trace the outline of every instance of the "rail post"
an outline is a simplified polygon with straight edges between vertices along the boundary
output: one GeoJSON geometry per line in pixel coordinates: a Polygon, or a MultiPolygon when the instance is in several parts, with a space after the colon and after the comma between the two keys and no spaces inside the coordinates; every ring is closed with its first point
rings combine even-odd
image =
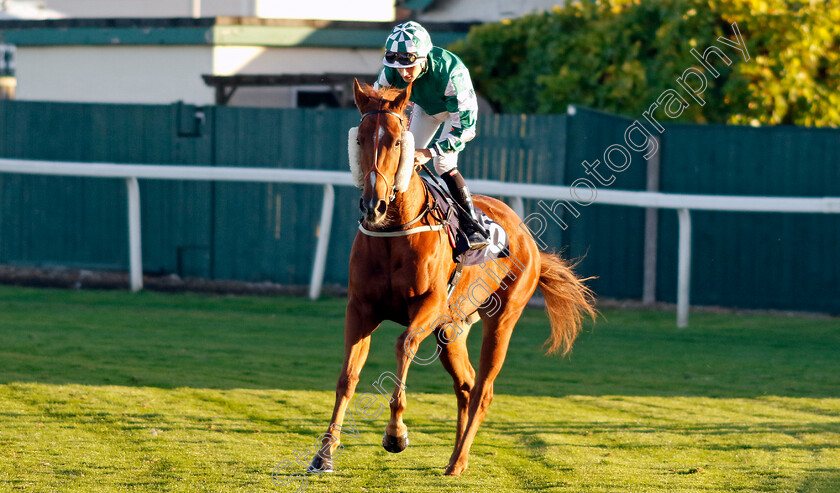
{"type": "Polygon", "coordinates": [[[139,185],[136,177],[125,178],[127,188],[128,212],[129,265],[130,288],[134,292],[141,290],[143,286],[142,271],[142,250],[141,229],[140,198],[139,185]]]}
{"type": "Polygon", "coordinates": [[[689,310],[690,286],[691,256],[691,222],[689,209],[683,208],[677,210],[678,216],[679,231],[678,254],[678,281],[677,304],[677,328],[688,328],[689,310]]]}
{"type": "Polygon", "coordinates": [[[322,287],[332,224],[332,219],[335,199],[334,186],[327,184],[323,186],[324,191],[324,195],[318,233],[318,238],[309,291],[309,298],[313,300],[318,299],[322,287]]]}
{"type": "Polygon", "coordinates": [[[525,216],[525,208],[523,199],[519,196],[514,196],[511,200],[511,207],[514,211],[522,220],[525,216]]]}

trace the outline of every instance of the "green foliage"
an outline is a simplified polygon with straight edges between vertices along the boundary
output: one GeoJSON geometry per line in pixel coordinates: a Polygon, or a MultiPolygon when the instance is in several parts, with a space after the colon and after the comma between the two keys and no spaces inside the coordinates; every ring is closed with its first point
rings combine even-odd
{"type": "Polygon", "coordinates": [[[837,0],[801,2],[786,0],[608,0],[593,2],[584,0],[552,11],[473,28],[467,38],[450,47],[469,65],[477,90],[499,110],[512,113],[563,113],[569,104],[578,104],[639,118],[665,89],[676,89],[692,105],[678,118],[683,121],[749,124],[792,124],[835,127],[840,125],[840,4],[837,0]],[[709,85],[703,96],[706,104],[701,106],[682,91],[676,81],[688,67],[701,67],[689,50],[693,48],[701,53],[712,45],[720,47],[733,62],[730,67],[713,55],[710,60],[721,75],[716,78],[705,70],[709,85]],[[746,62],[739,52],[716,40],[721,36],[734,40],[731,24],[736,22],[748,48],[750,59],[746,62]]]}

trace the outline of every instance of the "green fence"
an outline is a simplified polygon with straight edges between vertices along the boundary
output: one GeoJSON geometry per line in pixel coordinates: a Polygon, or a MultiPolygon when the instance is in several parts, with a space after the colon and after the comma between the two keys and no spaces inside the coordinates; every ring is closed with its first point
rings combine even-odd
{"type": "MultiPolygon", "coordinates": [[[[125,186],[120,180],[109,180],[24,176],[4,174],[0,178],[0,262],[39,265],[61,265],[90,268],[127,269],[127,247],[125,186]]],[[[212,141],[209,133],[187,138],[179,135],[179,116],[183,109],[180,105],[164,106],[67,104],[7,101],[0,103],[0,156],[12,158],[75,161],[162,163],[185,164],[205,163],[211,161],[212,141]]],[[[192,246],[208,246],[212,189],[211,184],[198,182],[144,182],[140,185],[143,198],[144,265],[149,272],[175,272],[180,251],[192,255],[192,246]]]]}
{"type": "MultiPolygon", "coordinates": [[[[359,122],[356,110],[257,109],[253,108],[45,103],[0,101],[0,156],[12,158],[125,163],[207,165],[347,170],[346,130],[359,122]]],[[[321,186],[307,186],[142,180],[141,184],[144,270],[149,273],[302,285],[309,282],[322,196],[321,186]]],[[[694,213],[692,303],[840,312],[840,264],[834,254],[840,246],[840,218],[788,214],[694,213]]],[[[832,130],[669,125],[660,138],[661,191],[715,194],[840,195],[840,132],[832,130]]],[[[55,178],[0,174],[0,264],[59,265],[127,270],[125,185],[119,180],[55,178]]],[[[467,177],[527,183],[561,184],[588,177],[581,162],[604,161],[604,150],[624,142],[624,132],[631,120],[580,108],[571,116],[484,115],[479,120],[478,136],[461,156],[459,166],[467,177]]],[[[583,259],[579,267],[601,297],[640,298],[642,293],[645,213],[639,208],[594,205],[577,207],[577,217],[555,203],[527,200],[524,209],[552,218],[540,238],[551,249],[562,249],[567,256],[583,259]]],[[[347,186],[336,189],[336,205],[325,282],[344,284],[347,280],[347,259],[356,230],[358,191],[347,186]]],[[[676,220],[674,211],[659,211],[657,298],[673,302],[676,289],[676,220]]],[[[640,153],[631,153],[631,161],[608,188],[645,190],[648,163],[640,153]]]]}
{"type": "MultiPolygon", "coordinates": [[[[758,308],[802,309],[840,313],[840,215],[706,212],[693,212],[692,303],[758,308]]],[[[840,195],[840,131],[791,127],[752,128],[717,125],[671,125],[665,131],[661,179],[663,191],[679,193],[822,197],[840,195]]],[[[676,219],[673,213],[661,213],[660,241],[659,300],[674,301],[676,280],[676,219]]]]}
{"type": "MultiPolygon", "coordinates": [[[[644,243],[644,210],[636,207],[620,207],[600,205],[591,205],[584,208],[579,208],[579,217],[569,217],[566,239],[570,256],[583,259],[580,270],[583,275],[596,277],[590,283],[594,290],[607,296],[622,298],[642,298],[644,243]]],[[[613,144],[624,144],[624,131],[632,121],[625,118],[575,107],[574,116],[569,117],[568,147],[567,154],[568,159],[564,182],[570,184],[579,178],[588,178],[596,187],[629,190],[645,190],[647,163],[639,153],[630,151],[631,160],[626,169],[619,173],[611,172],[605,164],[604,152],[613,144]],[[596,169],[601,176],[607,180],[614,176],[612,183],[606,186],[602,185],[580,165],[585,160],[590,163],[601,162],[596,169]]]]}

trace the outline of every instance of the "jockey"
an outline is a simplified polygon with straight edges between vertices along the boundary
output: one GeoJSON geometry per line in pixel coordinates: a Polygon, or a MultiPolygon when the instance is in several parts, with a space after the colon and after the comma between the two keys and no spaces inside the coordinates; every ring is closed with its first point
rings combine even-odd
{"type": "Polygon", "coordinates": [[[457,155],[475,135],[478,105],[468,69],[456,55],[444,49],[433,46],[428,32],[417,22],[411,21],[395,26],[386,41],[383,67],[373,87],[377,88],[391,86],[402,89],[413,83],[410,99],[414,104],[410,118],[409,131],[414,135],[417,148],[415,152],[415,166],[433,159],[435,170],[447,185],[452,196],[474,221],[462,220],[461,225],[467,234],[471,249],[480,249],[489,245],[486,235],[479,225],[469,190],[463,177],[457,170],[457,155]],[[438,140],[431,145],[431,140],[442,124],[444,128],[438,140]]]}

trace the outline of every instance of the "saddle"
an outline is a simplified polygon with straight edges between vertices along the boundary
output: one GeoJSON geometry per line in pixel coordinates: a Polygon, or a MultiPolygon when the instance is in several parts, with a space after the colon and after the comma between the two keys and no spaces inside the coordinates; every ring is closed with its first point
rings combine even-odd
{"type": "Polygon", "coordinates": [[[457,212],[457,207],[451,197],[435,184],[423,176],[422,181],[432,199],[432,207],[434,216],[444,224],[453,252],[453,261],[460,266],[468,266],[477,265],[495,259],[508,257],[508,235],[502,227],[488,216],[477,206],[475,208],[480,224],[489,234],[489,246],[479,250],[470,250],[467,235],[460,226],[461,218],[457,212]]]}

